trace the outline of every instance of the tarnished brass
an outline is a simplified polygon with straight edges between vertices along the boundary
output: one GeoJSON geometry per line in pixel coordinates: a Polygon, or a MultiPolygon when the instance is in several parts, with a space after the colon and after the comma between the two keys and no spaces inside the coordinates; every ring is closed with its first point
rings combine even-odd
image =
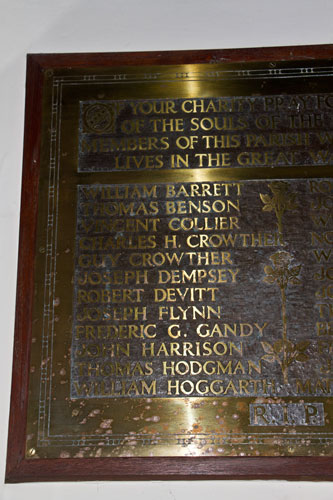
{"type": "Polygon", "coordinates": [[[152,456],[244,456],[333,455],[332,298],[333,187],[332,172],[333,117],[332,71],[331,62],[303,62],[169,66],[54,70],[45,74],[44,88],[34,312],[26,451],[26,458],[152,456]]]}

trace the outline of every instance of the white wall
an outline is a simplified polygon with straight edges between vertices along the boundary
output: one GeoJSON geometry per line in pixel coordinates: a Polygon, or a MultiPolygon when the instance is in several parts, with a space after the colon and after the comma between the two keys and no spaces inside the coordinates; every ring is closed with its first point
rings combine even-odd
{"type": "Polygon", "coordinates": [[[326,500],[333,498],[333,484],[326,483],[248,482],[214,482],[92,483],[76,483],[3,485],[11,373],[16,277],[24,107],[25,54],[41,52],[76,52],[222,48],[306,44],[333,43],[333,0],[0,0],[0,189],[0,307],[1,311],[0,348],[0,455],[0,499],[10,500],[72,499],[74,494],[79,500],[115,498],[143,500],[159,499],[216,498],[262,500],[268,496],[271,500],[295,498],[326,500]]]}

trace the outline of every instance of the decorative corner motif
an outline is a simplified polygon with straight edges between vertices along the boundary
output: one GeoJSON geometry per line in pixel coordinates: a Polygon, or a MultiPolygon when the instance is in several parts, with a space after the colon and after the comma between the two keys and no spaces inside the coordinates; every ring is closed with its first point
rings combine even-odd
{"type": "Polygon", "coordinates": [[[98,103],[94,104],[91,104],[86,107],[84,111],[84,123],[85,127],[89,132],[93,133],[100,134],[108,132],[113,132],[115,119],[115,112],[112,106],[108,106],[103,103],[98,103]]]}

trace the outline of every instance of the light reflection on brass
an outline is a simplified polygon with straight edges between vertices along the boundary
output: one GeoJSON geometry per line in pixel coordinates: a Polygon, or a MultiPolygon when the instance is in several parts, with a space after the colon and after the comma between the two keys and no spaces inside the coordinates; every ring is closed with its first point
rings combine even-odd
{"type": "MultiPolygon", "coordinates": [[[[45,74],[40,180],[33,333],[26,455],[30,459],[59,457],[140,456],[332,455],[332,425],[333,411],[330,376],[330,318],[329,257],[320,257],[320,251],[327,251],[332,222],[321,223],[316,217],[328,216],[329,195],[332,191],[332,162],[329,154],[317,157],[318,150],[329,151],[329,146],[316,143],[313,162],[285,165],[241,165],[216,168],[211,157],[209,168],[151,168],[125,171],[109,170],[104,157],[104,171],[97,172],[93,160],[85,171],[80,171],[79,144],[80,134],[95,134],[105,138],[117,133],[116,111],[112,114],[105,103],[113,102],[117,111],[122,102],[157,99],[200,99],[236,96],[253,99],[259,95],[268,96],[269,116],[278,114],[279,99],[292,93],[307,95],[312,93],[311,82],[315,81],[318,96],[330,92],[330,63],[320,62],[327,70],[316,74],[316,64],[310,63],[278,63],[274,74],[268,63],[235,65],[227,64],[100,69],[56,70],[45,74]],[[119,216],[120,220],[162,219],[141,231],[119,230],[116,238],[141,235],[139,252],[202,252],[201,264],[171,265],[160,268],[175,272],[167,277],[175,283],[163,283],[156,263],[135,269],[147,271],[148,281],[138,283],[104,284],[105,297],[116,297],[121,308],[133,300],[133,306],[148,307],[147,322],[157,325],[155,337],[112,338],[114,349],[109,359],[101,357],[104,369],[125,371],[126,345],[137,348],[143,342],[154,343],[154,356],[136,357],[135,363],[150,362],[158,367],[150,380],[156,389],[149,393],[134,389],[149,379],[139,371],[149,368],[136,365],[136,372],[118,379],[126,384],[123,394],[115,395],[99,389],[98,398],[91,393],[77,395],[71,382],[100,381],[100,359],[97,354],[87,376],[86,365],[81,364],[81,372],[71,365],[80,357],[85,361],[82,338],[72,340],[72,330],[81,324],[77,313],[81,312],[77,289],[80,285],[88,308],[99,285],[85,284],[80,272],[78,235],[98,237],[90,227],[90,217],[81,208],[85,184],[97,188],[101,186],[158,186],[158,214],[141,215],[144,210],[119,216]],[[178,196],[180,213],[173,216],[196,224],[195,228],[169,231],[168,223],[171,217],[165,211],[166,184],[235,183],[242,185],[238,212],[234,194],[229,197],[234,206],[216,215],[212,210],[189,214],[186,199],[212,201],[213,196],[178,196]],[[278,280],[276,262],[267,267],[274,256],[287,254],[298,263],[290,271],[294,280],[300,279],[299,287],[269,286],[263,282],[278,280]],[[167,377],[159,362],[174,361],[196,361],[185,376],[179,373],[187,364],[177,366],[179,395],[167,392],[167,377]],[[289,194],[296,195],[297,205],[281,207],[281,201],[269,187],[282,180],[289,194]],[[220,270],[218,285],[191,281],[211,268],[220,270]],[[180,309],[163,309],[159,320],[157,307],[197,307],[196,318],[179,319],[180,309]],[[202,361],[220,361],[220,373],[214,377],[203,369],[202,361]],[[205,342],[208,354],[192,355],[192,350],[205,342]],[[166,236],[179,236],[174,247],[164,247],[166,236]],[[217,343],[229,353],[221,356],[210,347],[217,343]],[[312,76],[303,77],[302,67],[315,67],[312,76]],[[225,242],[222,235],[236,234],[235,244],[225,242]],[[202,317],[208,311],[198,306],[213,307],[212,318],[202,317]],[[148,294],[161,289],[159,302],[148,294]],[[174,343],[174,357],[169,357],[170,342],[174,343]],[[165,358],[155,354],[163,349],[169,354],[165,358]],[[182,302],[177,289],[188,297],[182,302]],[[83,126],[80,121],[80,105],[83,110],[83,126]],[[186,357],[183,353],[184,342],[188,343],[186,357]],[[197,333],[198,321],[204,325],[197,333]],[[211,261],[206,265],[204,252],[211,261]],[[208,237],[196,241],[202,233],[208,237]]],[[[303,110],[291,119],[297,130],[328,130],[327,123],[322,125],[303,110]]],[[[121,248],[120,264],[113,266],[110,260],[104,271],[132,271],[127,260],[131,249],[121,248]]],[[[138,317],[113,321],[118,324],[138,326],[138,317]]],[[[101,324],[92,320],[82,324],[97,326],[101,324]]],[[[108,323],[110,309],[102,311],[108,323]]],[[[323,97],[317,100],[324,107],[323,97]]],[[[86,269],[96,272],[97,266],[86,269]]],[[[93,252],[100,257],[101,249],[93,252]]]]}

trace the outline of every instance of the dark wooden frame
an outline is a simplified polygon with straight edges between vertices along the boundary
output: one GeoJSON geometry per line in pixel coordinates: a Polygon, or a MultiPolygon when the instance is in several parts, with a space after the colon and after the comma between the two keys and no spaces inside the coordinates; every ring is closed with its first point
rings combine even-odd
{"type": "Polygon", "coordinates": [[[7,459],[6,482],[93,480],[137,480],[232,479],[333,480],[333,457],[217,457],[195,458],[185,457],[125,458],[45,459],[25,460],[26,423],[33,294],[33,269],[36,235],[41,123],[42,75],[45,70],[55,68],[100,66],[153,65],[200,63],[237,62],[287,60],[333,59],[333,45],[306,46],[240,49],[162,52],[67,54],[35,54],[27,56],[27,75],[24,150],[18,271],[12,387],[7,459]]]}

